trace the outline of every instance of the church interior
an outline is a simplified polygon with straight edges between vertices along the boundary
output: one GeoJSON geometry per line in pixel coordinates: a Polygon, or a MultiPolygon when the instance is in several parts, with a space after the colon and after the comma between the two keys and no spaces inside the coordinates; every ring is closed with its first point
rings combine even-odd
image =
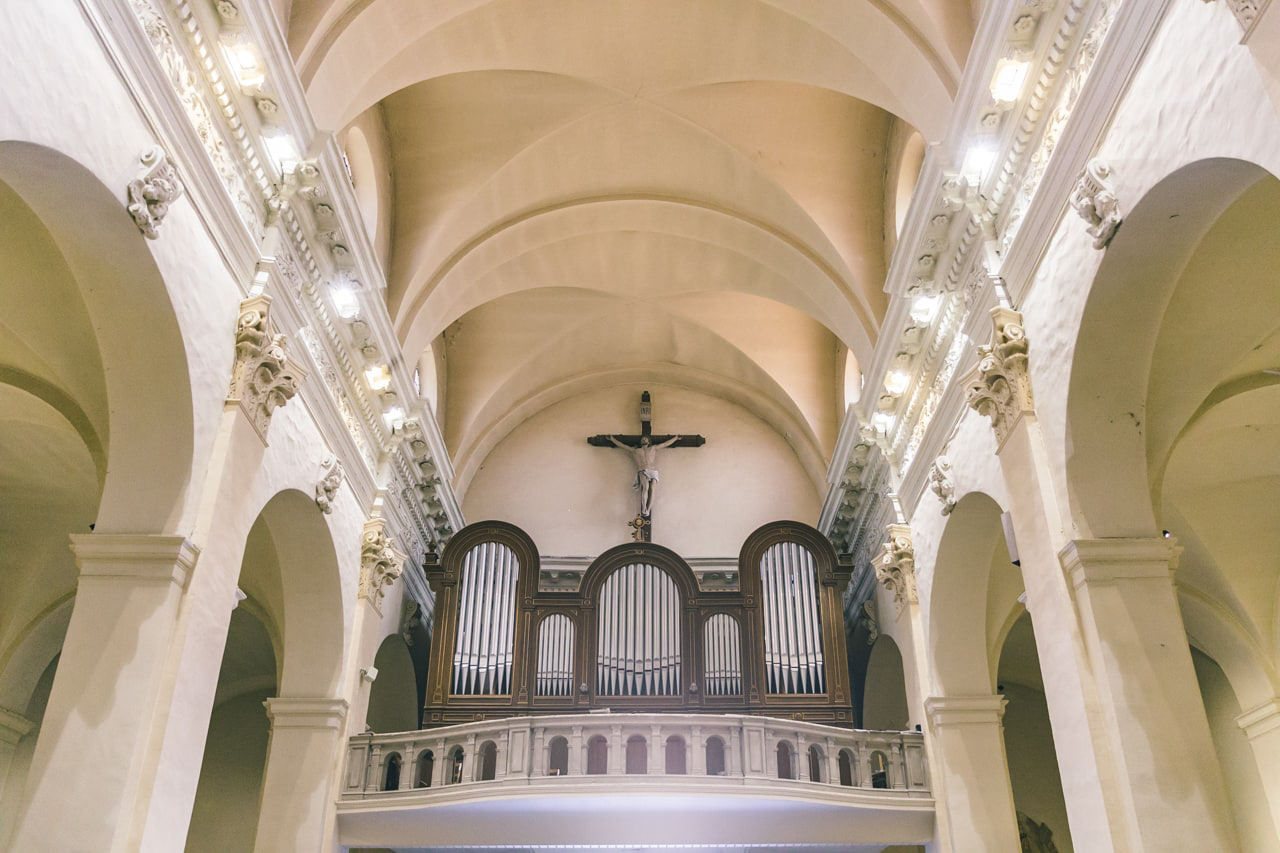
{"type": "Polygon", "coordinates": [[[1280,2],[1233,0],[0,0],[0,850],[73,852],[710,850],[869,853],[1280,851],[1280,37],[1280,2]]]}

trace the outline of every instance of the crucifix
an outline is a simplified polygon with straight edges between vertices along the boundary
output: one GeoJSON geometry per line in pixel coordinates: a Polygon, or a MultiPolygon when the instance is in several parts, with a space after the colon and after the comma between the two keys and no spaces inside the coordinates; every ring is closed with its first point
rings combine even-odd
{"type": "Polygon", "coordinates": [[[657,450],[669,447],[699,447],[706,443],[706,438],[700,435],[652,435],[651,422],[652,407],[650,394],[647,390],[642,393],[640,407],[641,434],[600,434],[589,437],[587,441],[590,445],[600,447],[615,447],[629,451],[633,456],[637,469],[636,478],[633,486],[638,492],[638,514],[628,525],[633,528],[633,540],[647,542],[652,540],[652,507],[654,486],[659,479],[657,467],[657,450]]]}

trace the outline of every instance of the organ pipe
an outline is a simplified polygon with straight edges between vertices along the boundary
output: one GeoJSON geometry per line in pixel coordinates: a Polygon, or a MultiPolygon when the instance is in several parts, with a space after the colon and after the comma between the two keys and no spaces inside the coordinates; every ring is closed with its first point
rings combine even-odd
{"type": "Polygon", "coordinates": [[[812,554],[796,542],[781,542],[770,547],[763,556],[760,567],[764,602],[764,652],[767,690],[775,694],[825,694],[825,673],[816,581],[816,565],[812,554]]]}
{"type": "Polygon", "coordinates": [[[573,691],[573,650],[575,635],[573,622],[564,614],[552,614],[543,619],[540,626],[538,644],[536,693],[545,696],[570,696],[573,691]]]}
{"type": "Polygon", "coordinates": [[[706,689],[707,695],[742,695],[739,622],[727,613],[713,614],[706,622],[704,629],[704,648],[706,689]]]}
{"type": "Polygon", "coordinates": [[[485,542],[474,547],[465,555],[460,590],[460,611],[455,647],[452,692],[456,695],[504,695],[510,693],[514,649],[516,589],[519,575],[519,562],[511,550],[501,543],[485,542]]]}
{"type": "Polygon", "coordinates": [[[679,695],[681,691],[680,615],[681,605],[679,593],[674,581],[664,570],[650,564],[634,563],[622,567],[609,576],[601,587],[597,623],[597,690],[600,695],[679,695]]]}

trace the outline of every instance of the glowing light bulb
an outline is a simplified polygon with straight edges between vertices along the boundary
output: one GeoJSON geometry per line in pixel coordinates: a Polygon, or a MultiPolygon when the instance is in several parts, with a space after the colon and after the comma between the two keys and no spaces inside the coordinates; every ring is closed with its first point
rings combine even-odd
{"type": "Polygon", "coordinates": [[[872,416],[872,426],[877,430],[881,432],[887,432],[893,425],[895,418],[891,412],[881,411],[872,416]]]}
{"type": "Polygon", "coordinates": [[[268,153],[282,174],[290,172],[299,161],[300,156],[298,148],[291,136],[286,133],[278,133],[273,135],[268,135],[263,137],[268,153]]]}
{"type": "Polygon", "coordinates": [[[916,298],[910,310],[910,316],[916,323],[927,324],[933,320],[941,303],[942,299],[940,294],[922,295],[916,298]]]}
{"type": "Polygon", "coordinates": [[[992,96],[997,102],[1010,103],[1015,102],[1020,98],[1027,79],[1031,62],[1013,59],[1005,58],[998,62],[991,82],[990,89],[992,96]]]}
{"type": "Polygon", "coordinates": [[[391,378],[389,369],[387,365],[376,365],[366,369],[365,373],[365,377],[370,389],[376,392],[381,392],[387,390],[391,384],[391,378]]]}
{"type": "Polygon", "coordinates": [[[359,314],[359,302],[355,292],[351,288],[340,285],[330,287],[330,295],[336,312],[343,320],[352,320],[359,314]]]}
{"type": "Polygon", "coordinates": [[[885,390],[890,394],[897,396],[906,391],[910,384],[911,376],[907,371],[901,370],[895,370],[889,372],[886,376],[884,382],[885,390]]]}
{"type": "Polygon", "coordinates": [[[980,185],[987,175],[995,161],[996,155],[995,149],[985,145],[975,145],[968,150],[964,159],[961,171],[964,177],[975,185],[980,185]]]}

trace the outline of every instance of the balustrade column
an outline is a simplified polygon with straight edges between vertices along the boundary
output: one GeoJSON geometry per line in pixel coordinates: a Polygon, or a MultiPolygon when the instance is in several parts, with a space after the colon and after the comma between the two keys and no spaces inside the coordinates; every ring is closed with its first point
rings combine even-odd
{"type": "MultiPolygon", "coordinates": [[[[1002,721],[1006,700],[1001,696],[931,697],[924,702],[930,729],[937,746],[933,752],[937,767],[934,779],[942,784],[946,796],[938,800],[938,810],[945,810],[938,823],[943,849],[960,852],[974,850],[1015,851],[1020,849],[1016,815],[1007,766],[1002,721]]],[[[898,761],[890,760],[891,779],[898,761]]]]}
{"type": "Polygon", "coordinates": [[[411,742],[406,748],[402,756],[401,772],[399,777],[397,790],[412,790],[416,781],[416,762],[417,754],[416,743],[411,742]]]}
{"type": "Polygon", "coordinates": [[[832,738],[828,737],[825,741],[825,755],[827,767],[827,774],[826,781],[831,784],[839,785],[838,751],[837,746],[832,738]]]}
{"type": "Polygon", "coordinates": [[[366,772],[365,787],[365,792],[375,792],[381,789],[383,779],[384,769],[382,762],[382,745],[375,744],[370,746],[370,750],[368,758],[368,768],[366,772]]]}
{"type": "Polygon", "coordinates": [[[534,729],[533,740],[533,757],[529,771],[529,776],[546,776],[549,763],[549,752],[545,745],[545,727],[539,726],[534,729]]]}
{"type": "Polygon", "coordinates": [[[649,741],[649,759],[646,765],[647,773],[665,773],[666,750],[661,735],[661,727],[657,725],[652,725],[649,741]],[[661,765],[655,768],[660,760],[661,765]]]}
{"type": "Polygon", "coordinates": [[[567,773],[572,776],[582,775],[584,771],[584,760],[583,753],[584,747],[583,730],[581,726],[573,726],[570,737],[567,773]]]}
{"type": "Polygon", "coordinates": [[[608,775],[621,775],[625,773],[625,752],[620,725],[614,725],[611,730],[610,745],[611,756],[608,769],[608,775]]]}
{"type": "MultiPolygon", "coordinates": [[[[259,850],[321,850],[328,827],[315,816],[324,814],[333,797],[331,787],[335,759],[341,752],[348,705],[345,700],[328,698],[287,698],[275,697],[264,703],[272,723],[255,846],[259,850]]],[[[412,771],[402,761],[400,786],[412,771]]]]}
{"type": "Polygon", "coordinates": [[[505,779],[507,772],[508,749],[510,741],[509,731],[503,731],[495,743],[495,781],[505,779]]]}
{"type": "Polygon", "coordinates": [[[743,761],[741,731],[739,727],[732,727],[729,733],[729,742],[727,746],[726,763],[726,775],[745,776],[743,761]]]}
{"type": "Polygon", "coordinates": [[[477,747],[477,735],[473,733],[467,735],[465,739],[462,781],[467,781],[468,771],[471,781],[479,780],[480,776],[480,765],[477,747]]]}
{"type": "Polygon", "coordinates": [[[691,731],[689,760],[687,765],[691,775],[706,775],[705,754],[705,745],[701,727],[695,725],[691,731]]]}
{"type": "Polygon", "coordinates": [[[449,762],[445,749],[446,745],[444,739],[437,739],[433,750],[432,787],[441,787],[447,784],[448,774],[447,766],[449,762]]]}

